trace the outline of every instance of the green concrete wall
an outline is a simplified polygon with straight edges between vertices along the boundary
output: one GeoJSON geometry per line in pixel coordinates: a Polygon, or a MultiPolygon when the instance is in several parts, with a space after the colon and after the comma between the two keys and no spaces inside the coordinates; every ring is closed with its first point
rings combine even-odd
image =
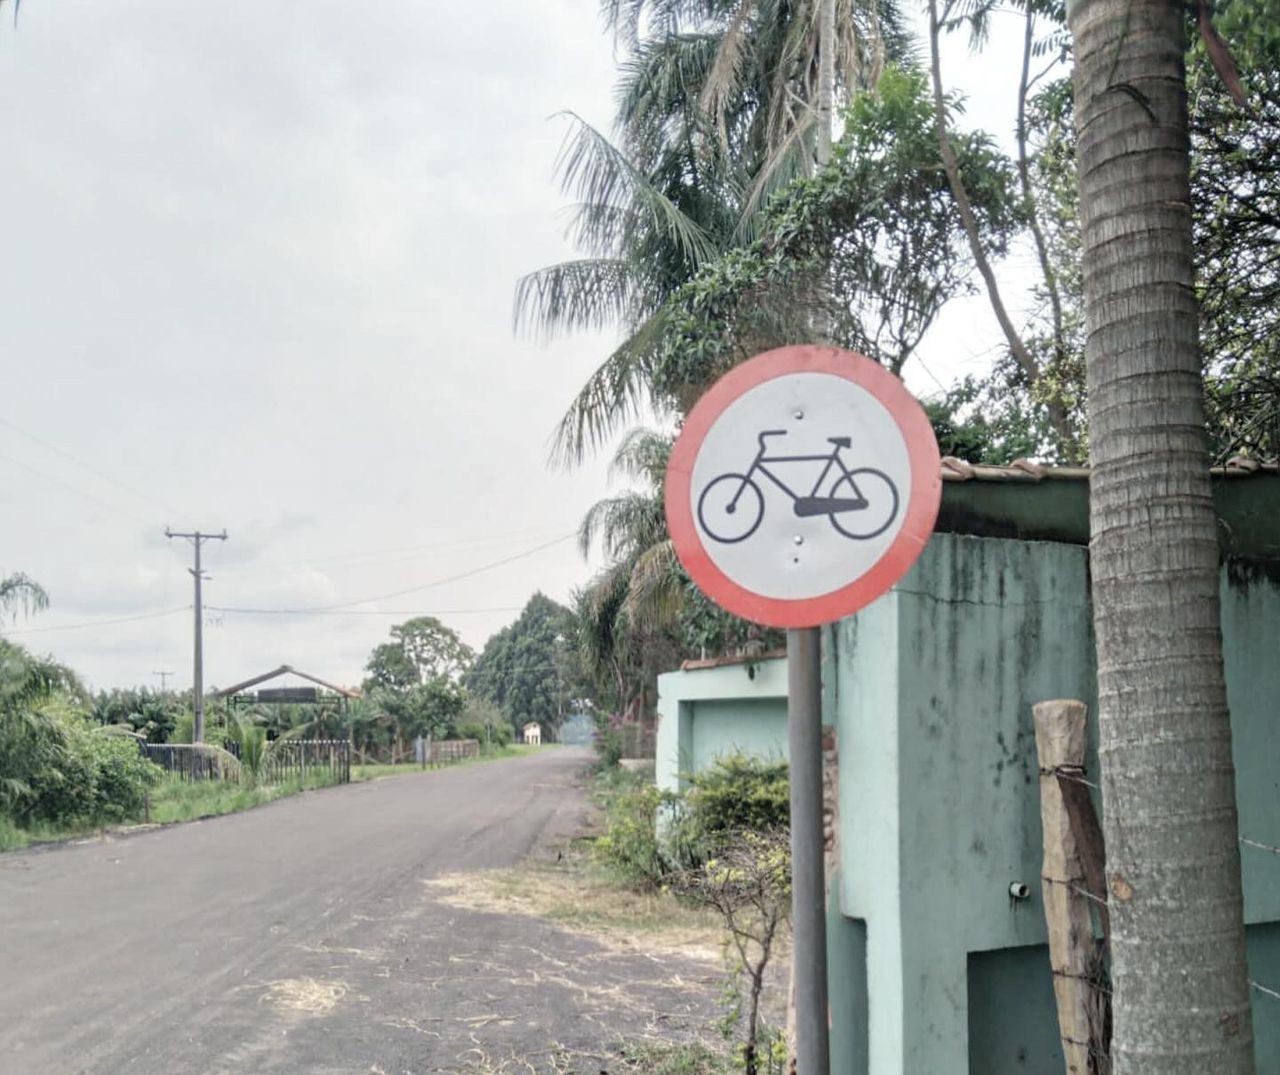
{"type": "MultiPolygon", "coordinates": [[[[833,1072],[839,1075],[988,1075],[992,1072],[1053,1072],[1055,1026],[1040,898],[1041,832],[1031,706],[1042,699],[1080,697],[1094,710],[1095,682],[1086,550],[1082,546],[937,534],[901,585],[863,612],[826,630],[825,703],[838,731],[840,755],[841,911],[866,931],[863,952],[843,956],[833,944],[832,960],[852,963],[847,970],[833,969],[833,982],[866,976],[866,1011],[833,1009],[833,1024],[843,1028],[833,1043],[833,1072]],[[1015,903],[1007,893],[1014,880],[1031,885],[1032,899],[1015,903]],[[1001,1004],[1018,1017],[1002,1023],[1001,1004]]],[[[1275,734],[1280,708],[1280,664],[1273,653],[1280,634],[1280,580],[1262,569],[1236,564],[1223,572],[1223,621],[1243,835],[1280,845],[1280,774],[1276,767],[1275,734]]],[[[1280,856],[1245,849],[1246,916],[1252,924],[1280,920],[1280,856]]],[[[1260,1070],[1276,1071],[1275,1037],[1280,1036],[1280,1001],[1256,1000],[1260,1070]]],[[[1280,957],[1280,941],[1251,939],[1251,961],[1280,957]]],[[[1280,990],[1280,967],[1271,979],[1280,990]]]]}
{"type": "Polygon", "coordinates": [[[738,751],[763,757],[785,758],[787,753],[786,712],[786,659],[776,658],[761,661],[729,663],[711,667],[695,667],[660,676],[655,768],[657,787],[676,792],[683,788],[683,777],[708,765],[718,757],[738,751]]]}
{"type": "Polygon", "coordinates": [[[787,758],[787,718],[785,697],[748,699],[699,701],[691,703],[691,772],[700,771],[727,754],[740,753],[764,758],[783,759],[787,758]]]}

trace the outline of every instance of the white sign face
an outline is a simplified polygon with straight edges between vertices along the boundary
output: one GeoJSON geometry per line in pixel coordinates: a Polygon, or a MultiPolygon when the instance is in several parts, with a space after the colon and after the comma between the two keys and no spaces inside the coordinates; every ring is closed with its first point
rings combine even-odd
{"type": "Polygon", "coordinates": [[[849,585],[868,573],[893,545],[903,526],[912,485],[911,454],[897,421],[877,396],[849,378],[822,372],[795,372],[773,377],[745,391],[722,411],[705,434],[692,465],[688,503],[701,545],[716,568],[742,589],[772,600],[816,599],[849,585]]]}

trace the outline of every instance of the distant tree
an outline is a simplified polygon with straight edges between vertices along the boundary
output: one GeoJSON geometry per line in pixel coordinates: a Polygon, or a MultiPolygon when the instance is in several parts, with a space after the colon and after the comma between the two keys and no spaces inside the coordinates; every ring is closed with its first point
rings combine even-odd
{"type": "Polygon", "coordinates": [[[434,617],[416,617],[391,628],[391,641],[375,646],[366,665],[365,698],[352,722],[362,730],[367,746],[384,737],[394,744],[395,753],[402,756],[409,741],[418,736],[451,738],[467,701],[462,679],[474,660],[474,653],[453,630],[434,617]]]}
{"type": "Polygon", "coordinates": [[[99,691],[92,697],[91,718],[100,725],[125,726],[146,737],[149,742],[160,743],[171,741],[180,717],[190,709],[174,692],[161,692],[144,688],[122,688],[99,691]]]}
{"type": "Polygon", "coordinates": [[[367,683],[372,686],[403,690],[439,679],[455,682],[460,680],[475,659],[474,653],[453,630],[434,617],[417,617],[391,628],[392,641],[381,644],[374,649],[366,666],[369,676],[367,683]]]}
{"type": "Polygon", "coordinates": [[[581,684],[581,675],[574,659],[575,651],[570,643],[574,628],[572,612],[540,593],[534,593],[516,621],[491,637],[467,676],[466,683],[472,693],[497,705],[513,728],[532,720],[554,729],[568,711],[571,699],[581,684]]]}
{"type": "Polygon", "coordinates": [[[17,573],[0,579],[0,615],[29,615],[34,612],[44,610],[48,605],[48,597],[46,591],[35,581],[23,573],[17,573]]]}

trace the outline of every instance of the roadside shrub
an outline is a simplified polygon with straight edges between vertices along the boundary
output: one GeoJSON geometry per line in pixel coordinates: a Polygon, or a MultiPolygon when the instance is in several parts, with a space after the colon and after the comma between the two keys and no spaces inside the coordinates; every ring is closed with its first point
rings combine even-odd
{"type": "Polygon", "coordinates": [[[83,749],[91,760],[93,775],[93,796],[89,819],[98,822],[119,822],[142,815],[147,789],[162,779],[162,770],[142,756],[135,741],[130,736],[113,736],[85,726],[75,734],[82,739],[83,749]]]}
{"type": "Polygon", "coordinates": [[[787,762],[735,754],[717,759],[710,767],[686,778],[689,789],[679,795],[660,791],[653,783],[652,773],[640,774],[616,767],[603,771],[597,782],[605,810],[606,834],[596,842],[599,855],[629,883],[639,888],[663,886],[674,873],[697,869],[746,833],[785,832],[789,829],[789,790],[787,762]]]}
{"type": "Polygon", "coordinates": [[[689,818],[700,833],[710,838],[738,831],[770,831],[789,828],[789,782],[787,762],[775,759],[764,759],[737,753],[719,758],[709,767],[689,777],[690,790],[687,794],[686,810],[689,818]]]}
{"type": "Polygon", "coordinates": [[[602,770],[608,770],[616,768],[621,760],[623,749],[621,734],[617,729],[608,724],[599,724],[595,742],[595,746],[597,754],[597,767],[602,770]]]}
{"type": "Polygon", "coordinates": [[[506,719],[500,718],[490,725],[478,722],[465,722],[458,725],[457,730],[457,738],[462,739],[475,739],[482,745],[491,744],[496,747],[508,746],[514,739],[514,730],[506,719]]]}
{"type": "Polygon", "coordinates": [[[605,793],[606,833],[596,841],[596,851],[604,862],[618,872],[626,883],[639,888],[657,888],[663,884],[670,872],[670,863],[658,838],[657,823],[660,810],[673,799],[659,790],[652,781],[621,770],[614,770],[618,775],[607,783],[613,785],[605,793]]]}
{"type": "Polygon", "coordinates": [[[0,804],[18,824],[33,822],[64,823],[118,821],[142,812],[146,789],[160,778],[162,770],[142,757],[132,737],[111,735],[91,723],[66,696],[54,695],[28,708],[4,713],[0,729],[0,804]]]}

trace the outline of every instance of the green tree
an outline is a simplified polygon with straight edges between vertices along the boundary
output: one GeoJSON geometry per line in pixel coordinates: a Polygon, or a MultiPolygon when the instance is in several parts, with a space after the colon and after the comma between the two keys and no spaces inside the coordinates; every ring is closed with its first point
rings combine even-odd
{"type": "Polygon", "coordinates": [[[92,699],[91,716],[96,723],[107,726],[125,726],[142,735],[151,743],[164,743],[172,740],[180,717],[189,710],[176,693],[151,690],[145,687],[112,689],[97,692],[92,699]]]}
{"type": "Polygon", "coordinates": [[[417,617],[392,627],[390,632],[392,640],[375,648],[366,667],[371,685],[402,690],[439,679],[457,681],[464,675],[474,659],[474,653],[453,630],[434,617],[417,617]]]}
{"type": "Polygon", "coordinates": [[[1113,1071],[1118,1075],[1252,1075],[1254,1064],[1231,739],[1222,654],[1216,517],[1210,488],[1194,274],[1183,8],[1172,0],[1076,0],[1068,13],[1077,56],[1074,80],[1077,117],[1090,429],[1091,578],[1098,663],[1099,730],[1114,996],[1113,1071]]]}
{"type": "Polygon", "coordinates": [[[408,741],[418,736],[450,737],[467,701],[462,681],[474,659],[474,653],[455,632],[434,617],[416,617],[391,628],[391,641],[376,646],[366,665],[365,698],[352,721],[363,730],[366,746],[378,739],[380,730],[398,755],[404,755],[408,741]]]}
{"type": "Polygon", "coordinates": [[[768,0],[608,0],[604,12],[623,52],[616,143],[578,120],[561,161],[564,186],[578,200],[573,234],[585,257],[533,273],[520,282],[516,297],[516,324],[551,332],[618,323],[625,339],[581,389],[558,430],[556,451],[564,460],[577,461],[640,413],[649,385],[654,338],[661,328],[663,303],[712,258],[725,254],[754,232],[756,217],[772,192],[796,176],[813,173],[821,134],[829,135],[833,100],[877,78],[883,58],[907,52],[895,5],[829,0],[782,3],[768,0]]]}
{"type": "Polygon", "coordinates": [[[582,677],[574,661],[570,639],[574,629],[572,612],[539,592],[532,596],[517,619],[489,639],[467,677],[466,684],[471,693],[496,705],[514,729],[528,721],[536,721],[549,729],[557,728],[576,697],[581,697],[582,677]]]}
{"type": "Polygon", "coordinates": [[[42,587],[23,572],[0,578],[0,615],[8,614],[16,617],[19,613],[26,615],[43,610],[48,607],[48,596],[42,587]]]}

